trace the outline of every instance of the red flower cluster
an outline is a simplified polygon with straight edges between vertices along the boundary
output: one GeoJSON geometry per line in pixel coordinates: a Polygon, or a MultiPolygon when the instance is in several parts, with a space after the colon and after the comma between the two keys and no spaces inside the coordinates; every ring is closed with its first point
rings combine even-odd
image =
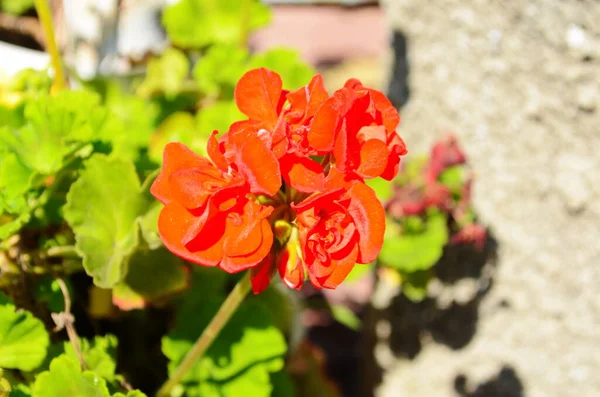
{"type": "Polygon", "coordinates": [[[400,121],[397,111],[382,92],[364,87],[354,78],[330,97],[325,89],[321,75],[315,75],[308,85],[292,92],[284,90],[280,76],[272,71],[262,68],[247,72],[239,81],[235,90],[235,100],[240,111],[249,118],[232,124],[228,132],[217,138],[218,131],[213,132],[207,146],[208,159],[194,153],[181,143],[170,143],[165,147],[163,168],[152,186],[151,193],[165,205],[159,217],[159,233],[167,248],[181,257],[204,266],[218,266],[231,274],[250,268],[254,293],[258,293],[267,287],[277,269],[287,286],[300,289],[306,275],[317,288],[336,288],[357,263],[368,263],[374,260],[381,249],[385,225],[384,209],[371,188],[363,180],[380,176],[390,181],[397,173],[401,155],[406,153],[405,145],[395,130],[400,121]]]}
{"type": "Polygon", "coordinates": [[[451,192],[449,188],[439,181],[440,175],[450,167],[459,166],[466,166],[467,161],[466,156],[458,144],[457,140],[452,134],[437,141],[432,148],[429,159],[423,166],[421,175],[416,176],[416,179],[395,187],[394,197],[385,204],[387,212],[394,218],[400,218],[413,215],[424,215],[429,207],[436,207],[450,216],[450,226],[454,232],[449,242],[453,244],[468,243],[472,244],[479,250],[483,249],[487,238],[487,234],[484,227],[475,222],[471,213],[471,193],[473,177],[469,172],[457,191],[451,192]]]}

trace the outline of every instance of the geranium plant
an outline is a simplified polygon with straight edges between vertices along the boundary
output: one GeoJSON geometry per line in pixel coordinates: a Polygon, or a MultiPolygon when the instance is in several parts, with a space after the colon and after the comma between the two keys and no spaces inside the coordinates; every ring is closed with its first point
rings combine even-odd
{"type": "MultiPolygon", "coordinates": [[[[393,180],[406,149],[396,130],[400,116],[384,95],[352,79],[331,95],[325,90],[322,78],[300,60],[294,50],[278,49],[251,55],[245,45],[249,31],[269,21],[268,8],[256,1],[239,0],[215,5],[210,0],[182,0],[166,7],[163,17],[165,28],[175,46],[150,59],[144,77],[125,83],[110,79],[86,81],[67,80],[53,36],[49,9],[45,0],[38,0],[35,7],[47,35],[54,73],[26,71],[0,85],[0,363],[0,391],[25,396],[145,396],[139,389],[162,396],[293,395],[294,384],[321,373],[319,354],[294,338],[296,308],[289,292],[309,283],[318,288],[336,288],[356,266],[374,261],[384,244],[386,211],[367,182],[393,180]],[[290,367],[289,362],[311,362],[304,370],[290,367]],[[69,86],[74,81],[81,87],[70,90],[69,86]]],[[[309,381],[330,392],[329,381],[309,381]]]]}

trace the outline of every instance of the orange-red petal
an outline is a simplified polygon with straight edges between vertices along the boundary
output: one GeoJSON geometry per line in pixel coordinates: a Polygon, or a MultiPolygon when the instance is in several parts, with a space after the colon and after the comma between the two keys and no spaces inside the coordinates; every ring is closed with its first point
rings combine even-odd
{"type": "Polygon", "coordinates": [[[348,207],[348,213],[352,218],[356,226],[359,237],[359,250],[357,263],[369,263],[376,259],[383,245],[383,238],[385,230],[385,213],[381,203],[372,189],[363,183],[356,183],[348,190],[347,195],[350,199],[350,203],[348,207]]]}
{"type": "Polygon", "coordinates": [[[237,150],[235,162],[239,172],[249,184],[251,192],[257,194],[275,195],[279,190],[281,186],[281,173],[278,160],[271,150],[265,146],[264,142],[260,138],[249,136],[241,148],[237,150]]]}
{"type": "MultiPolygon", "coordinates": [[[[214,266],[218,264],[218,261],[210,260],[206,261],[205,257],[197,255],[191,251],[182,243],[183,239],[189,228],[194,227],[194,223],[198,221],[198,217],[196,217],[184,207],[180,204],[176,202],[169,202],[161,211],[158,221],[158,230],[162,240],[165,245],[170,251],[183,258],[192,262],[207,266],[214,266]]],[[[214,236],[219,237],[219,230],[213,230],[214,236]]]]}
{"type": "Polygon", "coordinates": [[[169,183],[169,179],[172,173],[184,169],[207,166],[211,164],[207,159],[195,153],[181,143],[174,142],[166,145],[163,152],[163,166],[160,173],[153,183],[150,190],[151,194],[165,205],[172,200],[169,183]]]}
{"type": "Polygon", "coordinates": [[[308,157],[303,157],[292,155],[286,155],[280,159],[281,170],[284,180],[293,188],[304,193],[311,193],[324,190],[325,184],[325,177],[323,167],[318,163],[308,157]]]}
{"type": "Polygon", "coordinates": [[[383,141],[376,139],[370,139],[363,144],[360,149],[360,164],[356,171],[358,175],[364,178],[374,178],[380,175],[386,168],[388,161],[389,151],[388,153],[387,145],[383,141]]]}
{"type": "Polygon", "coordinates": [[[259,68],[251,70],[242,76],[238,82],[235,89],[234,95],[236,103],[240,111],[251,119],[260,120],[267,123],[272,127],[277,120],[277,109],[280,99],[282,91],[282,82],[281,78],[276,72],[263,68],[259,68]]]}

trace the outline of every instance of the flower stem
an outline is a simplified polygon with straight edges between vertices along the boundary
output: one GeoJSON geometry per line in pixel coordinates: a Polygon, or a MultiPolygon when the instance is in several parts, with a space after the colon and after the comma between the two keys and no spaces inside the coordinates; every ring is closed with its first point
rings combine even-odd
{"type": "Polygon", "coordinates": [[[240,47],[244,50],[246,50],[248,46],[248,42],[250,31],[250,25],[252,2],[254,0],[242,0],[241,9],[240,32],[240,47]]]}
{"type": "Polygon", "coordinates": [[[249,270],[237,284],[223,303],[216,314],[195,343],[184,359],[165,383],[161,387],[157,393],[157,397],[167,397],[173,388],[180,382],[183,377],[191,368],[195,363],[208,349],[240,305],[251,289],[250,271],[249,270]]]}
{"type": "Polygon", "coordinates": [[[55,38],[51,11],[47,0],[35,0],[34,2],[37,13],[44,31],[47,45],[47,52],[50,54],[52,66],[54,71],[54,80],[51,92],[56,93],[65,88],[65,77],[61,58],[55,38]]]}

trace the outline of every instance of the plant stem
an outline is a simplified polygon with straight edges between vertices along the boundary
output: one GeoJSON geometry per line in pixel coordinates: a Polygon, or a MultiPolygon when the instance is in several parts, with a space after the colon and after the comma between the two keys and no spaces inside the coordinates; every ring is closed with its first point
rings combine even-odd
{"type": "Polygon", "coordinates": [[[74,321],[74,317],[71,313],[71,301],[69,292],[67,286],[62,278],[55,278],[60,288],[63,295],[65,308],[63,312],[58,314],[53,314],[53,318],[57,325],[56,331],[64,326],[66,328],[69,339],[73,347],[82,369],[87,371],[87,366],[84,360],[79,341],[79,338],[73,325],[74,321]]]}
{"type": "Polygon", "coordinates": [[[66,256],[73,256],[77,257],[78,255],[75,246],[54,246],[56,247],[51,247],[46,250],[45,255],[49,257],[66,256]]]}
{"type": "Polygon", "coordinates": [[[252,2],[254,0],[242,0],[241,9],[240,32],[240,47],[244,50],[246,50],[248,46],[248,42],[250,30],[250,25],[252,2]]]}
{"type": "Polygon", "coordinates": [[[52,66],[54,71],[54,80],[51,92],[56,93],[65,88],[65,77],[61,58],[55,38],[51,11],[47,0],[34,0],[35,8],[43,28],[47,44],[46,49],[49,54],[50,54],[52,66]]]}
{"type": "Polygon", "coordinates": [[[173,388],[180,382],[183,377],[206,351],[219,334],[222,329],[230,319],[251,289],[250,273],[248,270],[240,281],[239,281],[223,303],[217,312],[181,363],[166,382],[162,386],[157,393],[157,397],[167,397],[173,388]]]}

